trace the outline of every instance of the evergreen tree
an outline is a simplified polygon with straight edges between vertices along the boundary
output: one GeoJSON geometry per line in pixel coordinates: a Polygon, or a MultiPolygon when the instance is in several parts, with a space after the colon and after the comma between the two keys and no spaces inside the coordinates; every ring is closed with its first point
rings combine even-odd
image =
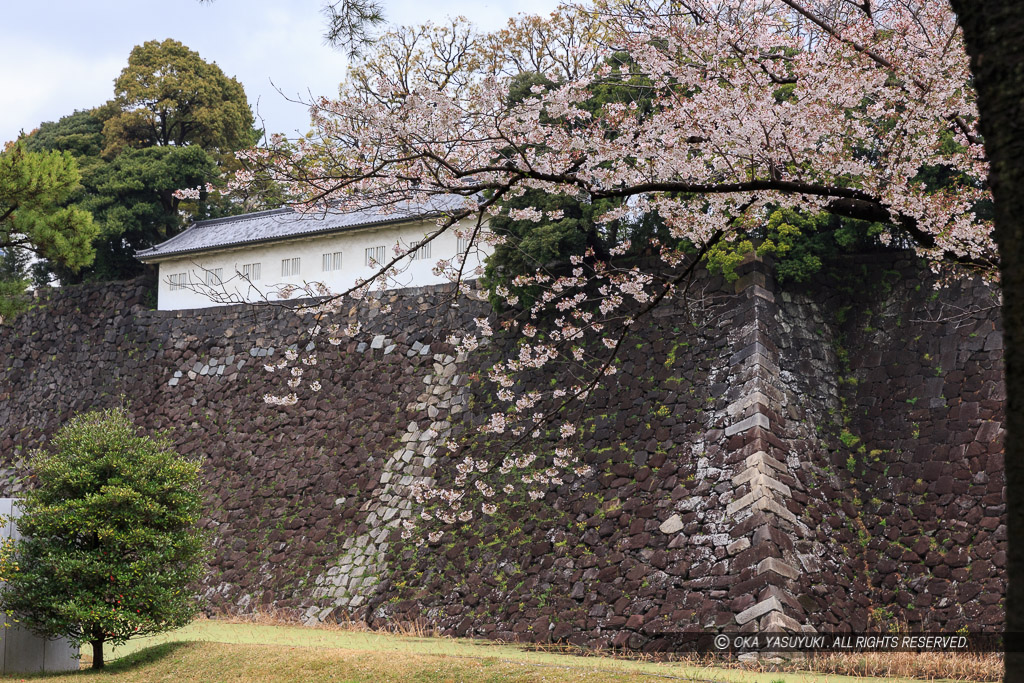
{"type": "Polygon", "coordinates": [[[29,284],[24,270],[31,255],[48,260],[73,273],[92,263],[95,254],[92,243],[99,230],[88,211],[67,204],[79,187],[80,175],[75,159],[67,152],[29,152],[21,142],[16,142],[0,153],[0,248],[5,256],[6,266],[0,289],[0,317],[8,317],[21,308],[21,295],[29,284]]]}
{"type": "Polygon", "coordinates": [[[63,284],[87,279],[106,280],[130,278],[143,272],[144,266],[133,257],[136,250],[150,247],[179,233],[190,219],[197,220],[268,208],[266,204],[224,197],[204,190],[198,200],[184,201],[173,196],[175,189],[217,186],[222,173],[240,168],[233,152],[254,145],[259,137],[241,84],[176,40],[149,41],[132,49],[127,65],[115,82],[115,98],[94,110],[76,112],[57,121],[44,123],[25,140],[26,148],[36,151],[63,151],[75,156],[82,171],[81,189],[65,199],[65,204],[91,212],[102,229],[95,242],[96,258],[92,267],[78,272],[50,259],[36,268],[56,275],[63,284]]]}
{"type": "Polygon", "coordinates": [[[88,642],[92,647],[94,668],[104,666],[103,644],[119,645],[130,638],[171,630],[189,623],[197,607],[187,585],[201,575],[206,540],[196,526],[200,514],[199,463],[178,457],[167,438],[140,436],[124,408],[76,416],[55,435],[47,449],[35,452],[30,461],[34,486],[25,493],[18,525],[23,539],[5,547],[0,560],[0,577],[8,583],[0,594],[2,609],[35,632],[48,637],[64,637],[79,645],[88,642]]]}
{"type": "Polygon", "coordinates": [[[241,83],[234,78],[227,77],[216,63],[210,63],[178,41],[168,39],[161,42],[149,41],[132,49],[126,67],[115,81],[115,105],[120,110],[104,122],[105,156],[112,157],[127,147],[135,148],[197,145],[208,151],[230,153],[254,143],[253,118],[241,83]]]}

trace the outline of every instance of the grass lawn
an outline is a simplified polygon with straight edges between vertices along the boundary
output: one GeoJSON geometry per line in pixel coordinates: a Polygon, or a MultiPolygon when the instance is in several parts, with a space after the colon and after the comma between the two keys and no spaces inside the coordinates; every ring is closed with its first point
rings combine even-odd
{"type": "Polygon", "coordinates": [[[685,680],[742,683],[794,683],[911,680],[892,678],[861,678],[818,673],[760,673],[735,669],[701,667],[676,663],[653,663],[593,656],[583,657],[525,650],[513,646],[461,639],[408,637],[366,631],[265,625],[201,620],[173,633],[135,640],[108,654],[108,667],[102,672],[83,671],[78,674],[40,677],[52,683],[77,681],[97,677],[121,683],[194,681],[292,683],[312,681],[554,681],[582,681],[685,680]]]}

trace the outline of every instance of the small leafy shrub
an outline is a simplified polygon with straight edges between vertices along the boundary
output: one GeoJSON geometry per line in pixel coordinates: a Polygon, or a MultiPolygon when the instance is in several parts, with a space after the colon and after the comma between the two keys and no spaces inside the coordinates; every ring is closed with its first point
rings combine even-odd
{"type": "Polygon", "coordinates": [[[123,407],[74,417],[49,443],[49,449],[36,451],[29,461],[35,486],[26,493],[22,502],[23,516],[16,522],[24,538],[5,547],[0,558],[0,578],[8,583],[0,595],[1,608],[37,634],[92,644],[95,668],[103,667],[103,644],[119,645],[131,637],[147,635],[182,627],[194,617],[196,601],[186,588],[202,571],[206,545],[204,535],[196,526],[200,514],[199,463],[178,457],[167,438],[140,435],[123,407]]]}

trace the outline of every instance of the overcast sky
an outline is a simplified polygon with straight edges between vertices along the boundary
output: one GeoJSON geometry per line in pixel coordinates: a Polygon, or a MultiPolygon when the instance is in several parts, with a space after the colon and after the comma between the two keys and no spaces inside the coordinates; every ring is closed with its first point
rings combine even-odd
{"type": "MultiPolygon", "coordinates": [[[[264,121],[268,132],[305,132],[308,118],[304,107],[285,100],[335,93],[345,71],[345,56],[323,44],[322,0],[216,0],[210,4],[193,0],[0,0],[0,143],[16,138],[21,130],[29,132],[45,121],[53,121],[76,110],[95,107],[113,97],[113,81],[126,65],[131,48],[148,40],[178,39],[242,83],[254,112],[264,121]]],[[[451,0],[384,0],[391,23],[415,24],[461,14],[486,30],[497,28],[516,13],[548,13],[558,5],[557,0],[514,0],[461,3],[451,0]]]]}

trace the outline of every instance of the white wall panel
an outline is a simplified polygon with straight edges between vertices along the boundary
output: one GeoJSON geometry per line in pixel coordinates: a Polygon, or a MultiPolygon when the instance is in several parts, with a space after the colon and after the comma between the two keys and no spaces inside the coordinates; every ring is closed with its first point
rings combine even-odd
{"type": "MultiPolygon", "coordinates": [[[[78,649],[62,638],[48,640],[36,635],[12,622],[4,613],[0,612],[0,624],[4,624],[0,631],[0,673],[27,673],[75,671],[79,669],[78,649]]],[[[0,513],[7,521],[0,529],[4,539],[12,538],[16,540],[22,538],[13,519],[21,515],[16,499],[0,498],[0,513]]],[[[4,589],[0,583],[0,590],[4,589]]]]}
{"type": "MultiPolygon", "coordinates": [[[[223,268],[223,292],[239,301],[260,301],[264,295],[271,300],[278,300],[276,293],[282,286],[321,282],[337,293],[354,285],[357,280],[370,278],[377,269],[366,266],[365,253],[368,247],[383,246],[386,261],[394,257],[393,247],[399,242],[407,249],[437,227],[433,222],[419,222],[314,237],[294,238],[285,241],[247,246],[165,260],[159,263],[158,308],[162,310],[194,309],[223,305],[206,294],[189,287],[171,290],[171,275],[184,274],[190,283],[201,284],[207,281],[206,271],[223,268]],[[261,279],[251,285],[235,274],[251,263],[260,263],[261,279]],[[339,251],[343,253],[341,269],[324,272],[322,255],[339,251]],[[282,276],[282,260],[300,258],[300,273],[282,276]]],[[[449,231],[431,242],[430,258],[414,259],[409,256],[402,263],[402,270],[390,287],[394,288],[432,285],[448,282],[443,276],[434,275],[432,271],[440,259],[452,259],[457,253],[458,241],[453,231],[449,231]]],[[[479,251],[471,253],[464,270],[467,279],[476,279],[475,269],[483,264],[484,256],[492,250],[485,245],[479,251]]]]}

